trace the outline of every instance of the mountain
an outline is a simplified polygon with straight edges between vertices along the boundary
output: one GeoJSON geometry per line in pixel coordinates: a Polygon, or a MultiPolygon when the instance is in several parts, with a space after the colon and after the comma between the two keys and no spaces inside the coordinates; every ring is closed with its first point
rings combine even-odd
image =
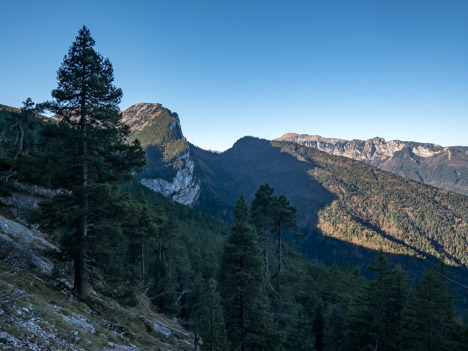
{"type": "Polygon", "coordinates": [[[298,225],[304,236],[296,241],[309,256],[331,263],[335,260],[345,262],[362,263],[364,257],[369,255],[369,250],[375,251],[381,248],[395,255],[416,257],[423,259],[445,256],[448,263],[457,266],[468,267],[468,260],[465,253],[468,248],[468,204],[466,196],[432,187],[391,174],[350,159],[332,155],[310,148],[287,142],[272,142],[248,137],[240,140],[230,150],[218,155],[193,147],[195,166],[201,180],[201,191],[198,207],[220,217],[226,216],[234,199],[243,191],[249,200],[253,199],[254,193],[260,184],[268,183],[275,189],[277,194],[284,194],[298,209],[298,225]]]}
{"type": "Polygon", "coordinates": [[[131,132],[130,141],[138,139],[147,152],[147,165],[141,174],[136,175],[141,184],[155,191],[171,198],[175,201],[185,205],[193,205],[200,193],[199,181],[194,177],[194,163],[190,156],[190,150],[187,142],[182,132],[178,115],[156,103],[140,103],[130,107],[122,112],[124,123],[129,126],[131,132]]]}
{"type": "Polygon", "coordinates": [[[20,108],[13,107],[6,105],[0,104],[0,111],[14,112],[18,113],[22,111],[21,110],[20,108]]]}
{"type": "Polygon", "coordinates": [[[347,140],[332,138],[326,138],[316,135],[312,135],[288,133],[277,139],[277,141],[290,141],[335,155],[343,156],[357,160],[386,171],[440,188],[457,192],[468,196],[468,147],[457,146],[449,147],[443,147],[435,144],[410,142],[395,140],[386,142],[383,138],[375,138],[367,140],[347,140]]]}
{"type": "MultiPolygon", "coordinates": [[[[300,238],[290,235],[290,240],[300,246],[302,252],[311,257],[330,264],[335,263],[364,266],[380,247],[392,257],[393,262],[401,262],[416,277],[440,257],[445,257],[447,263],[455,267],[459,267],[460,277],[467,278],[468,259],[466,255],[468,248],[468,202],[466,196],[422,184],[345,157],[337,156],[292,142],[270,141],[247,137],[241,139],[230,149],[222,153],[215,153],[201,149],[188,143],[182,154],[190,164],[190,178],[197,187],[197,196],[191,198],[191,205],[225,220],[230,220],[234,204],[242,191],[250,202],[261,184],[268,183],[274,188],[276,194],[284,194],[298,209],[298,228],[304,235],[300,238]]],[[[145,185],[145,179],[161,179],[165,170],[173,168],[174,160],[178,160],[178,156],[168,161],[164,161],[164,153],[169,143],[183,139],[177,115],[156,104],[145,106],[152,113],[133,125],[134,137],[143,136],[148,151],[148,164],[140,181],[145,185]],[[165,126],[163,130],[155,131],[156,125],[165,126]],[[137,123],[145,124],[143,128],[136,128],[137,123]]],[[[427,146],[427,152],[420,144],[419,155],[427,155],[432,150],[427,146]]],[[[385,153],[370,145],[369,153],[385,153]]],[[[143,112],[142,105],[137,105],[128,110],[138,107],[143,112]]],[[[134,117],[126,121],[134,121],[138,119],[134,117]]]]}

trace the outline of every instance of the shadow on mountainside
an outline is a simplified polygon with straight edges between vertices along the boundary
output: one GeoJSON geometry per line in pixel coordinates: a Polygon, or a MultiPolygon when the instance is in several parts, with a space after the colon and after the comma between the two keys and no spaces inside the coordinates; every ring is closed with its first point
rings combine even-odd
{"type": "Polygon", "coordinates": [[[196,174],[201,180],[201,193],[197,207],[214,215],[230,221],[232,210],[242,191],[246,195],[247,201],[251,202],[260,185],[267,183],[275,190],[275,195],[284,194],[291,203],[298,208],[298,227],[304,226],[306,223],[316,225],[318,211],[327,206],[335,199],[335,195],[322,186],[318,181],[308,176],[307,172],[317,166],[313,163],[300,161],[295,157],[271,145],[270,141],[249,137],[245,137],[236,142],[232,148],[221,154],[216,154],[191,146],[192,157],[195,163],[196,174]]]}
{"type": "MultiPolygon", "coordinates": [[[[321,261],[329,266],[336,263],[342,268],[357,266],[366,277],[374,278],[366,266],[377,256],[377,251],[324,235],[317,229],[318,213],[338,198],[318,181],[309,175],[310,171],[320,166],[310,158],[301,160],[287,152],[282,152],[281,148],[273,146],[269,141],[251,137],[245,137],[236,142],[232,148],[221,154],[213,153],[190,145],[191,155],[195,163],[196,176],[201,180],[201,193],[197,204],[198,208],[224,220],[231,221],[233,208],[241,192],[245,193],[247,200],[251,202],[260,185],[267,183],[275,190],[275,195],[284,194],[298,210],[297,217],[298,226],[303,235],[299,238],[290,236],[290,241],[299,247],[299,251],[314,260],[321,261]]],[[[399,263],[408,273],[413,281],[419,279],[430,267],[438,264],[438,258],[430,255],[414,247],[410,247],[427,259],[423,259],[406,255],[386,254],[391,266],[399,263]]],[[[395,238],[374,225],[357,218],[358,222],[393,242],[404,245],[402,241],[395,238]]],[[[462,284],[468,285],[468,271],[464,268],[450,267],[449,272],[462,284]]],[[[462,304],[465,309],[468,304],[465,298],[462,304]]]]}

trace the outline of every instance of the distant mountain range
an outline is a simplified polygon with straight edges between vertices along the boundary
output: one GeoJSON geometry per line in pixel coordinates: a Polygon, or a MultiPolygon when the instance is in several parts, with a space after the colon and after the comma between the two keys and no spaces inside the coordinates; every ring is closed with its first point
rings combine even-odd
{"type": "Polygon", "coordinates": [[[430,185],[468,195],[468,147],[459,146],[443,147],[435,144],[411,142],[395,140],[389,141],[377,137],[369,140],[347,140],[332,138],[326,138],[316,135],[288,133],[277,139],[277,141],[287,141],[296,143],[335,155],[343,156],[357,160],[386,171],[430,185]]]}
{"type": "MultiPolygon", "coordinates": [[[[132,128],[132,138],[140,139],[148,152],[148,163],[142,174],[137,175],[141,183],[181,203],[192,206],[229,221],[233,207],[241,192],[245,193],[248,200],[252,200],[255,192],[261,184],[268,183],[274,188],[276,194],[284,194],[298,209],[298,228],[304,236],[298,238],[291,235],[290,240],[299,245],[304,254],[325,262],[364,266],[380,247],[396,262],[402,263],[413,276],[417,276],[441,256],[451,265],[461,267],[460,279],[468,283],[468,256],[468,198],[463,195],[429,186],[389,173],[355,160],[330,154],[334,152],[346,153],[374,165],[396,165],[399,159],[402,172],[406,163],[414,166],[404,174],[418,171],[413,164],[427,164],[426,170],[430,174],[429,165],[435,164],[437,159],[455,169],[456,162],[463,163],[463,148],[444,148],[428,144],[397,142],[385,143],[381,138],[366,142],[335,140],[315,140],[317,147],[329,148],[327,153],[289,141],[269,141],[251,137],[242,138],[230,149],[222,153],[215,153],[201,149],[187,142],[183,136],[178,115],[157,104],[137,104],[123,112],[125,122],[132,128]]],[[[461,167],[460,178],[467,169],[461,167]]]]}

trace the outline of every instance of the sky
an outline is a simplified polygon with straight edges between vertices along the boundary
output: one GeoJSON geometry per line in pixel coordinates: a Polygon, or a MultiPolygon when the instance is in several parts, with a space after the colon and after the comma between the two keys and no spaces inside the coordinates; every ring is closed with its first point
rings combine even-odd
{"type": "Polygon", "coordinates": [[[96,50],[112,61],[116,84],[125,93],[120,106],[123,110],[138,102],[157,102],[179,114],[184,135],[194,144],[205,149],[224,151],[245,134],[273,140],[289,132],[347,139],[366,139],[376,137],[434,143],[446,146],[468,144],[468,0],[417,0],[310,0],[306,1],[282,0],[104,1],[42,1],[0,0],[0,104],[18,107],[29,96],[37,103],[50,99],[50,93],[57,85],[56,72],[81,26],[86,24],[96,42],[96,50]]]}

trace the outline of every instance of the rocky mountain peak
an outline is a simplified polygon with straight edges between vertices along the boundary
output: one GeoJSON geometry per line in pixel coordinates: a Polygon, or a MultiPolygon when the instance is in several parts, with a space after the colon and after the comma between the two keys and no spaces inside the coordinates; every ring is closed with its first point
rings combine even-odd
{"type": "Polygon", "coordinates": [[[164,107],[158,103],[138,103],[122,112],[122,121],[129,126],[131,131],[130,140],[138,139],[147,152],[147,164],[143,172],[137,176],[142,184],[154,191],[171,198],[175,201],[187,205],[192,205],[199,195],[200,189],[199,182],[194,175],[194,163],[190,156],[190,150],[187,140],[183,135],[178,114],[164,107]]]}
{"type": "Polygon", "coordinates": [[[316,135],[288,133],[275,140],[293,142],[335,155],[351,158],[390,172],[438,187],[468,195],[468,181],[466,175],[468,175],[468,147],[443,147],[437,144],[421,143],[396,140],[385,141],[385,138],[377,137],[366,140],[346,140],[334,138],[326,138],[316,135]]]}
{"type": "Polygon", "coordinates": [[[172,120],[170,127],[171,131],[175,132],[175,138],[182,138],[183,136],[181,130],[179,117],[177,113],[165,108],[159,103],[137,103],[122,112],[122,122],[129,126],[132,134],[136,134],[142,131],[147,127],[154,123],[156,119],[169,118],[172,120]]]}

